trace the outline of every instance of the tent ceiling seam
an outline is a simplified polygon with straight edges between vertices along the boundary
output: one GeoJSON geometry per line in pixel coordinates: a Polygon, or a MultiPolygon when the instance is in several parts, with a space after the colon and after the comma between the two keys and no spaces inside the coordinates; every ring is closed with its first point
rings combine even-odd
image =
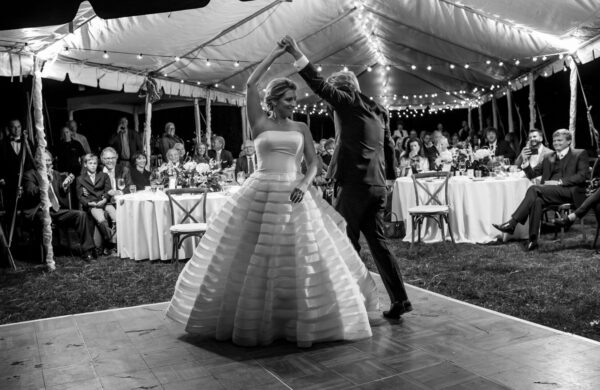
{"type": "MultiPolygon", "coordinates": [[[[298,43],[301,43],[307,39],[342,20],[356,10],[358,8],[354,7],[350,9],[339,15],[314,31],[305,36],[298,41],[298,43]]],[[[222,83],[252,68],[260,63],[260,61],[257,61],[230,75],[216,82],[218,83],[222,83]]]]}
{"type": "MultiPolygon", "coordinates": [[[[287,0],[275,0],[275,1],[239,21],[222,31],[212,38],[193,49],[180,56],[181,57],[186,57],[195,52],[201,49],[220,38],[233,31],[242,25],[252,20],[256,17],[262,14],[272,8],[287,0]]],[[[177,61],[172,61],[155,70],[154,72],[160,72],[166,68],[174,64],[177,61]]]]}
{"type": "MultiPolygon", "coordinates": [[[[365,7],[365,9],[374,14],[393,23],[407,27],[409,29],[413,30],[430,37],[436,40],[446,43],[446,44],[460,48],[466,51],[498,61],[505,61],[505,59],[502,59],[491,54],[487,54],[471,48],[462,45],[458,43],[447,40],[432,33],[427,32],[423,30],[400,21],[382,13],[369,7],[365,7]]],[[[518,67],[516,68],[523,69],[518,67]]]]}
{"type": "MultiPolygon", "coordinates": [[[[456,64],[456,62],[449,61],[445,59],[413,47],[387,38],[379,35],[376,36],[383,40],[391,43],[395,45],[404,47],[408,49],[429,57],[433,58],[439,61],[442,61],[447,64],[456,64]]],[[[506,78],[502,77],[498,78],[493,76],[478,69],[473,67],[468,68],[475,73],[477,73],[493,80],[502,81],[506,78]]],[[[469,81],[463,80],[467,83],[469,81]]]]}
{"type": "MultiPolygon", "coordinates": [[[[73,29],[73,33],[81,28],[92,20],[98,16],[92,11],[89,11],[93,13],[93,15],[83,21],[83,22],[73,29]]],[[[44,50],[50,46],[63,39],[70,34],[68,33],[64,34],[59,38],[48,44],[44,46],[40,49],[35,52],[35,54],[36,54],[44,50]]],[[[68,23],[64,25],[63,26],[70,24],[68,23]]]]}

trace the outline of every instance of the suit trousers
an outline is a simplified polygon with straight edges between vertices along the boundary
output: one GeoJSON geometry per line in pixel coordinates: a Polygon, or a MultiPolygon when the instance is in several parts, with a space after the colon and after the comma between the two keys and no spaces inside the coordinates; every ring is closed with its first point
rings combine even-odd
{"type": "Polygon", "coordinates": [[[347,234],[356,251],[360,253],[359,239],[361,231],[365,237],[383,282],[392,302],[407,301],[408,298],[405,287],[394,257],[388,248],[384,231],[383,216],[387,192],[384,186],[372,186],[361,184],[355,184],[337,185],[337,195],[334,201],[334,207],[345,219],[347,223],[347,234]]]}
{"type": "MultiPolygon", "coordinates": [[[[94,225],[93,221],[88,214],[83,211],[77,210],[62,210],[56,211],[50,210],[50,215],[52,220],[55,225],[60,226],[72,227],[76,230],[79,236],[82,251],[87,251],[95,248],[95,244],[93,240],[94,229],[94,225]]],[[[41,227],[41,222],[43,218],[42,210],[38,210],[35,217],[37,221],[39,221],[41,227]]]]}
{"type": "Polygon", "coordinates": [[[565,203],[573,203],[573,198],[570,189],[566,187],[555,185],[534,185],[529,188],[523,200],[516,210],[513,214],[512,218],[523,225],[529,218],[529,236],[530,240],[535,240],[538,236],[540,227],[543,208],[552,205],[557,205],[565,203]]]}
{"type": "Polygon", "coordinates": [[[597,190],[585,200],[580,207],[575,210],[574,213],[578,218],[582,218],[584,216],[593,208],[599,209],[597,206],[600,206],[600,190],[597,190]]]}

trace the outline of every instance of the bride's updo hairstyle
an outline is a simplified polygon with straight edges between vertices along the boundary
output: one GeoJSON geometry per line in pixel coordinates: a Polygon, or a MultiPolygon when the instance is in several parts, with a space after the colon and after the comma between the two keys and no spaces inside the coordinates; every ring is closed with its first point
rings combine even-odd
{"type": "Polygon", "coordinates": [[[272,112],[274,106],[277,100],[281,99],[285,93],[289,90],[297,91],[297,86],[294,82],[287,78],[277,78],[270,81],[267,86],[264,100],[266,105],[269,112],[272,112]]]}

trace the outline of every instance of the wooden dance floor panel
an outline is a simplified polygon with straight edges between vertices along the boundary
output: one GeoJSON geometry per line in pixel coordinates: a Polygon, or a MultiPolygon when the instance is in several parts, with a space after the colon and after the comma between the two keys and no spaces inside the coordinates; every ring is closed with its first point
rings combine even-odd
{"type": "MultiPolygon", "coordinates": [[[[281,342],[262,348],[244,348],[184,333],[182,326],[164,319],[165,303],[76,315],[0,326],[0,389],[74,389],[78,390],[95,389],[331,389],[520,389],[600,389],[600,343],[547,328],[456,301],[427,291],[407,286],[415,310],[398,322],[388,322],[374,312],[372,319],[374,338],[355,342],[335,342],[315,345],[308,349],[299,349],[293,343],[281,342]]],[[[382,295],[382,307],[388,305],[387,298],[382,295]]],[[[382,294],[385,290],[376,275],[382,294]]]]}

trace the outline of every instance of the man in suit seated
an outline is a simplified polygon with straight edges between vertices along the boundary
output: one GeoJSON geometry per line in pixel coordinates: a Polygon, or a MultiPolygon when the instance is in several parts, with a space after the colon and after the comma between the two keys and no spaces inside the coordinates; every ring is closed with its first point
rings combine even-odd
{"type": "MultiPolygon", "coordinates": [[[[53,161],[51,153],[46,150],[44,157],[48,173],[49,186],[48,191],[48,197],[50,201],[50,216],[54,224],[59,227],[73,227],[79,235],[82,254],[81,258],[86,261],[91,259],[95,255],[94,251],[95,245],[93,240],[94,224],[92,219],[86,212],[78,210],[70,210],[67,197],[69,191],[69,187],[74,180],[74,176],[71,173],[64,181],[59,173],[53,170],[53,161]]],[[[31,169],[24,173],[23,179],[24,199],[26,207],[24,210],[24,216],[29,219],[39,222],[40,227],[43,216],[42,203],[40,196],[40,189],[42,178],[37,169],[31,169]]]]}
{"type": "Polygon", "coordinates": [[[257,163],[254,144],[253,140],[247,139],[243,145],[243,150],[236,162],[235,173],[236,179],[239,172],[243,172],[246,176],[246,177],[250,175],[258,168],[257,163]]]}
{"type": "Polygon", "coordinates": [[[485,147],[489,148],[491,155],[497,157],[509,158],[511,162],[515,160],[516,154],[508,142],[498,139],[498,134],[497,129],[491,127],[486,130],[485,134],[486,140],[485,147]]]}
{"type": "Polygon", "coordinates": [[[208,155],[211,160],[214,160],[217,165],[221,169],[230,168],[233,164],[233,156],[231,152],[224,149],[225,145],[225,141],[222,136],[215,137],[213,145],[214,149],[208,150],[208,155]]]}
{"type": "Polygon", "coordinates": [[[572,203],[577,207],[581,205],[585,198],[585,186],[589,168],[589,164],[587,152],[581,149],[571,149],[572,134],[567,129],[559,129],[553,133],[553,146],[555,151],[538,165],[533,168],[530,164],[529,157],[525,154],[522,167],[528,178],[532,178],[541,175],[541,185],[534,185],[529,188],[524,199],[513,214],[510,220],[500,225],[493,224],[498,230],[512,235],[517,223],[524,224],[529,218],[529,241],[527,245],[527,250],[537,249],[537,242],[543,208],[549,205],[572,203]]]}
{"type": "Polygon", "coordinates": [[[121,164],[117,164],[117,152],[111,147],[105,147],[101,153],[101,158],[102,166],[100,171],[105,173],[110,177],[111,189],[108,194],[110,196],[108,200],[108,204],[115,204],[114,197],[120,193],[129,193],[129,188],[132,183],[131,179],[130,168],[127,166],[121,164]],[[125,186],[123,190],[119,190],[117,183],[118,179],[123,179],[125,186]]]}

